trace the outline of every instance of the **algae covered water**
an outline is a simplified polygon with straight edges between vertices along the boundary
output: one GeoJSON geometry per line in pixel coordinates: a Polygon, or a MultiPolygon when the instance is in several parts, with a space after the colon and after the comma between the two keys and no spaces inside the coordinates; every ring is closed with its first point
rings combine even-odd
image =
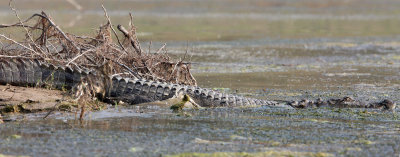
{"type": "Polygon", "coordinates": [[[188,111],[184,114],[173,113],[169,110],[152,108],[133,108],[120,110],[107,110],[100,113],[92,113],[91,118],[81,123],[72,119],[36,120],[30,120],[8,123],[0,127],[1,134],[0,139],[0,151],[5,154],[40,156],[166,156],[170,155],[185,156],[242,156],[246,155],[253,156],[362,156],[393,156],[398,154],[400,140],[398,135],[400,130],[399,115],[397,111],[393,113],[383,113],[377,110],[341,109],[323,109],[301,110],[270,108],[234,109],[211,109],[188,111]],[[215,154],[200,154],[213,152],[215,154]]]}
{"type": "MultiPolygon", "coordinates": [[[[128,12],[133,12],[142,44],[147,49],[149,41],[153,41],[150,49],[154,51],[166,41],[169,55],[176,58],[182,58],[188,50],[186,60],[192,62],[192,70],[199,86],[256,98],[275,100],[325,99],[349,96],[359,100],[376,101],[388,99],[400,104],[400,11],[400,2],[393,0],[376,1],[372,0],[348,0],[328,1],[306,0],[294,1],[290,0],[280,1],[271,0],[229,1],[140,1],[115,0],[103,2],[114,23],[126,23],[128,12]]],[[[392,112],[372,109],[339,109],[335,108],[295,109],[261,107],[257,108],[224,108],[193,110],[186,110],[182,113],[176,113],[164,108],[149,106],[147,107],[118,107],[88,114],[83,122],[75,120],[74,115],[54,114],[46,120],[41,120],[42,114],[29,114],[18,117],[18,121],[9,122],[0,125],[0,155],[55,156],[314,156],[398,156],[400,152],[400,114],[398,109],[392,112]]],[[[84,35],[93,32],[93,28],[104,20],[100,2],[90,0],[78,1],[84,9],[79,11],[64,0],[27,1],[14,2],[22,18],[42,10],[47,10],[63,30],[84,35]]],[[[0,23],[10,23],[15,22],[12,12],[6,7],[8,2],[2,1],[0,7],[0,23]]]]}

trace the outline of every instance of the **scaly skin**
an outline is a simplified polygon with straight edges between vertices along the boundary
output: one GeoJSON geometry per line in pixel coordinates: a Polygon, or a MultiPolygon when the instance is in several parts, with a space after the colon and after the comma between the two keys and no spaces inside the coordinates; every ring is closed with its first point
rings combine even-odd
{"type": "Polygon", "coordinates": [[[268,105],[270,106],[279,105],[277,102],[243,97],[231,94],[227,94],[212,90],[193,86],[182,85],[151,81],[145,80],[124,78],[118,77],[112,77],[112,83],[113,87],[110,93],[110,97],[119,97],[129,103],[134,104],[159,100],[165,100],[171,98],[180,94],[187,94],[197,103],[203,107],[225,107],[256,106],[268,105]]]}
{"type": "Polygon", "coordinates": [[[49,86],[58,89],[71,89],[88,76],[94,76],[93,78],[100,82],[106,77],[111,77],[111,87],[98,85],[102,83],[95,83],[104,92],[108,98],[123,101],[131,104],[135,104],[165,100],[183,94],[189,95],[195,102],[203,107],[236,107],[259,106],[277,106],[295,108],[320,107],[322,106],[344,108],[381,108],[389,110],[393,110],[397,105],[388,99],[377,103],[367,103],[355,100],[349,97],[341,99],[331,99],[323,102],[321,99],[314,101],[303,100],[299,102],[291,102],[284,104],[272,101],[249,98],[198,87],[139,79],[123,78],[119,76],[99,76],[95,70],[76,70],[70,67],[57,66],[36,60],[24,59],[2,59],[0,62],[0,84],[9,84],[19,86],[49,86]]]}
{"type": "Polygon", "coordinates": [[[61,88],[71,89],[75,85],[80,82],[82,78],[94,72],[88,70],[82,71],[74,70],[69,67],[60,67],[49,64],[44,63],[38,60],[20,59],[4,59],[0,61],[0,84],[9,84],[17,86],[43,86],[47,85],[57,89],[63,89],[61,88]]]}
{"type": "MultiPolygon", "coordinates": [[[[148,102],[165,100],[176,96],[180,94],[187,94],[197,103],[203,107],[224,107],[257,106],[268,105],[270,106],[279,105],[277,102],[243,97],[231,94],[227,94],[212,90],[198,87],[161,82],[139,79],[124,78],[117,76],[112,76],[112,88],[106,89],[106,95],[111,98],[125,101],[131,104],[135,104],[148,102]]],[[[5,60],[0,60],[0,84],[9,84],[19,86],[50,86],[57,89],[71,89],[81,81],[85,77],[89,75],[96,75],[95,71],[87,70],[78,71],[68,67],[57,66],[39,61],[40,60],[18,59],[9,59],[5,60]]]]}

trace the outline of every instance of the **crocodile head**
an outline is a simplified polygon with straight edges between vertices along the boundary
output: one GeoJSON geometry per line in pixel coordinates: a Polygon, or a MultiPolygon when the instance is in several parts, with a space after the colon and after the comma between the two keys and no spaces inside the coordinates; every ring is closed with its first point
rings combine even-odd
{"type": "Polygon", "coordinates": [[[396,103],[393,102],[387,99],[384,100],[378,104],[382,105],[383,109],[386,110],[394,110],[396,107],[396,103]]]}

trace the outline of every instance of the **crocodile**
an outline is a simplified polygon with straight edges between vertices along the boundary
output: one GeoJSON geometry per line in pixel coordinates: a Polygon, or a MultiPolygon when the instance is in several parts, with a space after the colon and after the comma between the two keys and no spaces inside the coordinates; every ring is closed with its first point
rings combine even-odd
{"type": "MultiPolygon", "coordinates": [[[[202,107],[238,107],[261,106],[297,108],[319,107],[323,106],[334,107],[367,108],[380,108],[389,110],[393,110],[397,105],[389,100],[384,100],[380,102],[368,103],[357,101],[349,97],[341,99],[332,99],[325,101],[318,99],[314,101],[303,100],[298,102],[296,101],[291,102],[287,101],[275,101],[258,99],[245,97],[233,94],[227,94],[222,92],[196,86],[184,85],[134,78],[122,77],[119,75],[113,75],[103,77],[98,75],[104,75],[93,69],[79,69],[68,66],[59,66],[43,61],[35,59],[13,58],[11,59],[0,59],[0,84],[9,84],[19,86],[50,86],[57,89],[63,89],[70,90],[77,86],[84,79],[89,76],[94,76],[99,80],[104,80],[105,77],[109,78],[111,86],[104,86],[98,85],[98,93],[104,92],[106,97],[112,99],[121,100],[130,104],[138,104],[165,100],[182,95],[187,95],[202,107]]],[[[95,82],[97,85],[102,83],[95,82]]]]}
{"type": "MultiPolygon", "coordinates": [[[[275,101],[271,101],[245,97],[232,94],[228,94],[205,88],[201,88],[196,86],[184,85],[163,82],[134,78],[122,77],[118,75],[106,76],[111,78],[111,88],[105,89],[105,95],[110,98],[121,100],[130,104],[136,104],[164,100],[184,94],[188,95],[198,104],[203,107],[229,107],[252,106],[260,106],[264,105],[273,106],[283,105],[275,101]]],[[[75,69],[69,66],[59,66],[35,59],[27,59],[17,58],[15,59],[6,59],[0,60],[0,84],[9,84],[17,86],[51,86],[57,89],[65,89],[69,90],[81,82],[86,77],[92,75],[99,75],[96,70],[90,69],[75,69]]]]}

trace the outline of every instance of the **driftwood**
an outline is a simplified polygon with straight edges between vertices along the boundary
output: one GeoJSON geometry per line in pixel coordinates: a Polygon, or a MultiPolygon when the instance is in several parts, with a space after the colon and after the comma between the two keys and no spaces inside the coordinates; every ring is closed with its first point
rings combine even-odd
{"type": "Polygon", "coordinates": [[[144,78],[157,81],[163,81],[181,84],[196,85],[196,81],[190,73],[190,63],[183,63],[183,60],[174,61],[169,57],[167,53],[160,53],[166,46],[165,44],[154,53],[150,52],[150,47],[148,53],[144,53],[140,46],[140,43],[136,36],[136,28],[133,23],[132,15],[130,13],[130,28],[128,29],[121,25],[116,26],[123,38],[121,40],[113,26],[105,8],[103,8],[107,22],[98,29],[97,33],[94,37],[80,36],[64,32],[45,12],[39,14],[35,14],[24,20],[20,19],[15,9],[12,8],[10,2],[10,6],[14,11],[19,21],[13,24],[0,24],[0,29],[21,28],[26,30],[25,39],[20,40],[14,39],[12,34],[0,34],[1,49],[0,50],[0,58],[9,57],[16,57],[31,58],[48,61],[54,64],[72,66],[79,69],[100,67],[109,62],[112,68],[112,74],[123,74],[128,77],[144,78]],[[113,41],[113,36],[117,39],[116,44],[113,41]]]}

